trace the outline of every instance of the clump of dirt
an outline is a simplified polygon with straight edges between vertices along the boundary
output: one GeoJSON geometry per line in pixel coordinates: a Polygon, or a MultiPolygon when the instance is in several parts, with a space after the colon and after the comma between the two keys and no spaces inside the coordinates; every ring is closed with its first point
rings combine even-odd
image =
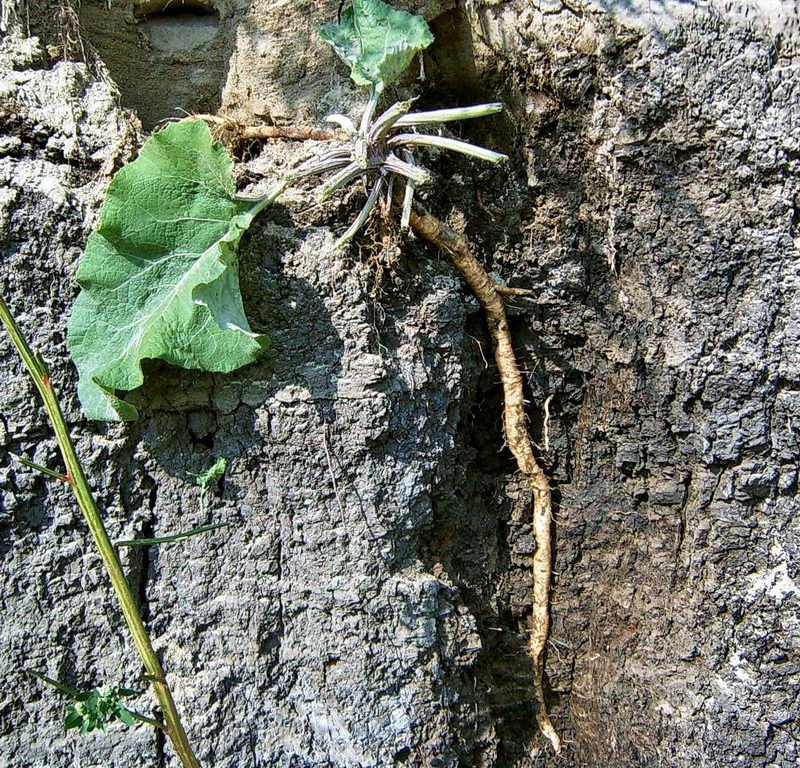
{"type": "Polygon", "coordinates": [[[161,121],[194,112],[216,112],[220,107],[222,90],[227,79],[229,62],[234,48],[236,19],[233,4],[227,0],[116,0],[109,4],[95,0],[84,0],[77,7],[82,38],[96,50],[109,74],[119,88],[123,104],[136,112],[147,131],[161,121]]]}

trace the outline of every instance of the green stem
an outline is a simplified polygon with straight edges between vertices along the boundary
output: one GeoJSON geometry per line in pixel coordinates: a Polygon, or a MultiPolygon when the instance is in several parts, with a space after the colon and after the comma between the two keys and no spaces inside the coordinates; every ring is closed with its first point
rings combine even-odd
{"type": "Polygon", "coordinates": [[[66,421],[52,385],[49,372],[42,358],[32,352],[3,299],[0,296],[0,319],[28,370],[41,396],[50,419],[67,469],[66,477],[98,549],[120,604],[121,609],[139,655],[148,674],[156,678],[152,682],[155,695],[164,713],[166,733],[185,768],[199,768],[199,763],[192,750],[180,719],[170,690],[164,679],[164,672],[153,648],[138,609],[137,602],[128,584],[115,549],[109,539],[81,465],[70,438],[66,421]]]}
{"type": "Polygon", "coordinates": [[[148,717],[137,712],[133,710],[128,710],[131,716],[136,720],[142,723],[159,729],[163,731],[167,731],[163,723],[153,718],[148,717]]]}
{"type": "Polygon", "coordinates": [[[380,177],[375,184],[364,206],[356,218],[344,234],[334,243],[333,248],[334,251],[351,240],[366,222],[370,214],[377,203],[381,191],[382,191],[385,181],[383,177],[380,177]]]}
{"type": "Polygon", "coordinates": [[[375,121],[369,129],[369,141],[371,144],[381,140],[386,134],[409,110],[416,99],[415,98],[404,101],[397,102],[388,109],[378,118],[375,121]]]}
{"type": "Polygon", "coordinates": [[[380,92],[373,87],[370,91],[370,96],[361,120],[360,127],[354,143],[354,160],[358,168],[362,170],[366,170],[369,160],[368,156],[369,144],[369,130],[375,110],[377,106],[380,96],[380,92]]]}
{"type": "Polygon", "coordinates": [[[426,124],[434,124],[476,118],[498,113],[503,111],[504,105],[498,101],[494,103],[484,104],[466,107],[442,109],[429,111],[408,113],[400,117],[395,123],[396,127],[412,126],[426,124]]]}
{"type": "Polygon", "coordinates": [[[369,98],[362,117],[359,130],[360,135],[365,138],[367,137],[374,113],[380,98],[381,91],[373,87],[370,90],[369,98]]]}
{"type": "Polygon", "coordinates": [[[265,208],[273,203],[295,180],[294,176],[291,173],[282,179],[262,197],[252,201],[256,203],[251,212],[253,219],[265,208]]]}

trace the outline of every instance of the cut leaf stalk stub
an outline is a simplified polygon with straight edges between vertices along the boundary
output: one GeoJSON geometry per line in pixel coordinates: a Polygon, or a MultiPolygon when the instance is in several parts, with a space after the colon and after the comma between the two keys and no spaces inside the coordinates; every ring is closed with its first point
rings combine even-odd
{"type": "Polygon", "coordinates": [[[383,189],[385,182],[384,178],[380,177],[376,182],[364,206],[354,221],[346,231],[334,244],[333,249],[336,250],[344,245],[352,239],[366,222],[375,206],[383,189]]]}
{"type": "Polygon", "coordinates": [[[386,134],[408,111],[416,99],[409,99],[409,100],[398,102],[388,109],[374,122],[369,131],[369,141],[373,143],[383,138],[386,134]]]}
{"type": "Polygon", "coordinates": [[[391,146],[428,146],[458,152],[488,162],[497,163],[508,160],[507,155],[459,140],[444,137],[413,133],[404,133],[393,136],[387,143],[391,146]]]}
{"type": "Polygon", "coordinates": [[[500,102],[465,107],[451,108],[409,113],[399,117],[395,123],[395,127],[406,127],[427,124],[439,124],[447,122],[456,121],[488,116],[503,111],[504,105],[500,102]]]}
{"type": "Polygon", "coordinates": [[[350,118],[342,114],[334,113],[335,114],[330,114],[325,117],[325,121],[330,123],[339,125],[348,135],[353,136],[357,131],[356,126],[350,118]]]}
{"type": "Polygon", "coordinates": [[[314,176],[336,171],[344,167],[353,161],[353,152],[348,148],[341,148],[305,162],[289,173],[291,180],[296,181],[309,176],[314,176]]]}
{"type": "Polygon", "coordinates": [[[351,181],[359,177],[363,172],[356,162],[351,162],[320,186],[317,197],[320,203],[324,202],[334,192],[351,181]]]}
{"type": "Polygon", "coordinates": [[[384,162],[384,167],[390,172],[407,178],[411,180],[417,185],[424,185],[430,182],[432,176],[427,170],[409,162],[401,160],[395,155],[390,153],[384,162]]]}
{"type": "MultiPolygon", "coordinates": [[[[415,188],[415,182],[409,177],[406,182],[401,213],[401,230],[407,230],[409,226],[415,188]]],[[[403,150],[403,155],[406,162],[411,165],[414,165],[413,155],[407,150],[403,150]]]]}

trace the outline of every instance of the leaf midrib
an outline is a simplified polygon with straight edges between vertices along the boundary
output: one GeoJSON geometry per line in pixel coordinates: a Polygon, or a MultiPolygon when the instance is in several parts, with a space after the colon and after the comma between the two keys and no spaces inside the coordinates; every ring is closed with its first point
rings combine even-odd
{"type": "MultiPolygon", "coordinates": [[[[123,331],[138,326],[140,327],[140,333],[132,335],[131,340],[121,352],[115,357],[114,364],[116,364],[133,350],[138,348],[156,320],[161,318],[166,308],[175,298],[182,287],[213,249],[219,248],[220,243],[226,241],[226,236],[230,234],[233,228],[233,221],[224,235],[212,243],[206,250],[199,254],[193,265],[184,274],[154,310],[147,317],[143,322],[135,322],[129,325],[119,327],[117,331],[123,331]]],[[[141,357],[135,364],[141,370],[141,357]]],[[[168,255],[165,259],[179,255],[173,252],[168,255]]],[[[100,374],[94,377],[99,383],[100,374]]],[[[106,366],[104,373],[112,366],[106,366]]],[[[184,255],[192,255],[188,253],[184,255]]]]}

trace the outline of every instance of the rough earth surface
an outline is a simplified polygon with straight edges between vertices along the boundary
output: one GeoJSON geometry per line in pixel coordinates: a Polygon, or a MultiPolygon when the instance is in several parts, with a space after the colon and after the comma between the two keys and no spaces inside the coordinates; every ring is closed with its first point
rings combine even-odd
{"type": "MultiPolygon", "coordinates": [[[[800,669],[797,484],[800,422],[800,262],[797,234],[800,157],[800,60],[795,7],[765,0],[739,7],[678,2],[397,2],[428,17],[437,42],[390,97],[419,93],[424,107],[504,100],[508,113],[460,128],[460,135],[511,155],[505,170],[444,156],[430,158],[440,182],[426,204],[469,234],[488,269],[537,295],[513,302],[513,329],[529,387],[531,430],[557,493],[552,631],[547,667],[551,714],[567,745],[557,758],[536,731],[525,641],[530,602],[530,501],[502,444],[499,386],[479,308],[440,256],[411,238],[402,243],[378,223],[348,253],[329,253],[335,235],[361,205],[358,190],[320,209],[297,190],[255,224],[242,247],[242,287],[251,323],[273,339],[262,362],[223,377],[149,365],[146,388],[131,395],[144,417],[130,426],[88,423],[81,417],[64,337],[77,262],[113,171],[134,155],[145,130],[183,110],[219,110],[243,120],[317,125],[329,110],[358,112],[361,97],[311,26],[335,17],[337,3],[227,0],[176,7],[125,0],[3,5],[0,50],[0,291],[51,368],[113,539],[160,535],[219,520],[231,526],[179,544],[122,551],[202,765],[220,768],[672,766],[797,766],[800,669]],[[190,475],[208,468],[219,455],[230,460],[225,479],[203,500],[190,475]]],[[[52,433],[6,337],[0,335],[0,666],[0,763],[11,768],[90,766],[160,768],[178,765],[167,744],[144,728],[102,737],[63,734],[63,697],[23,674],[28,666],[80,688],[107,683],[146,688],[89,535],[66,489],[11,462],[6,449],[58,468],[52,433]]],[[[239,169],[244,187],[313,153],[315,144],[247,147],[239,169]]],[[[150,713],[153,699],[145,692],[134,703],[150,713]]]]}

